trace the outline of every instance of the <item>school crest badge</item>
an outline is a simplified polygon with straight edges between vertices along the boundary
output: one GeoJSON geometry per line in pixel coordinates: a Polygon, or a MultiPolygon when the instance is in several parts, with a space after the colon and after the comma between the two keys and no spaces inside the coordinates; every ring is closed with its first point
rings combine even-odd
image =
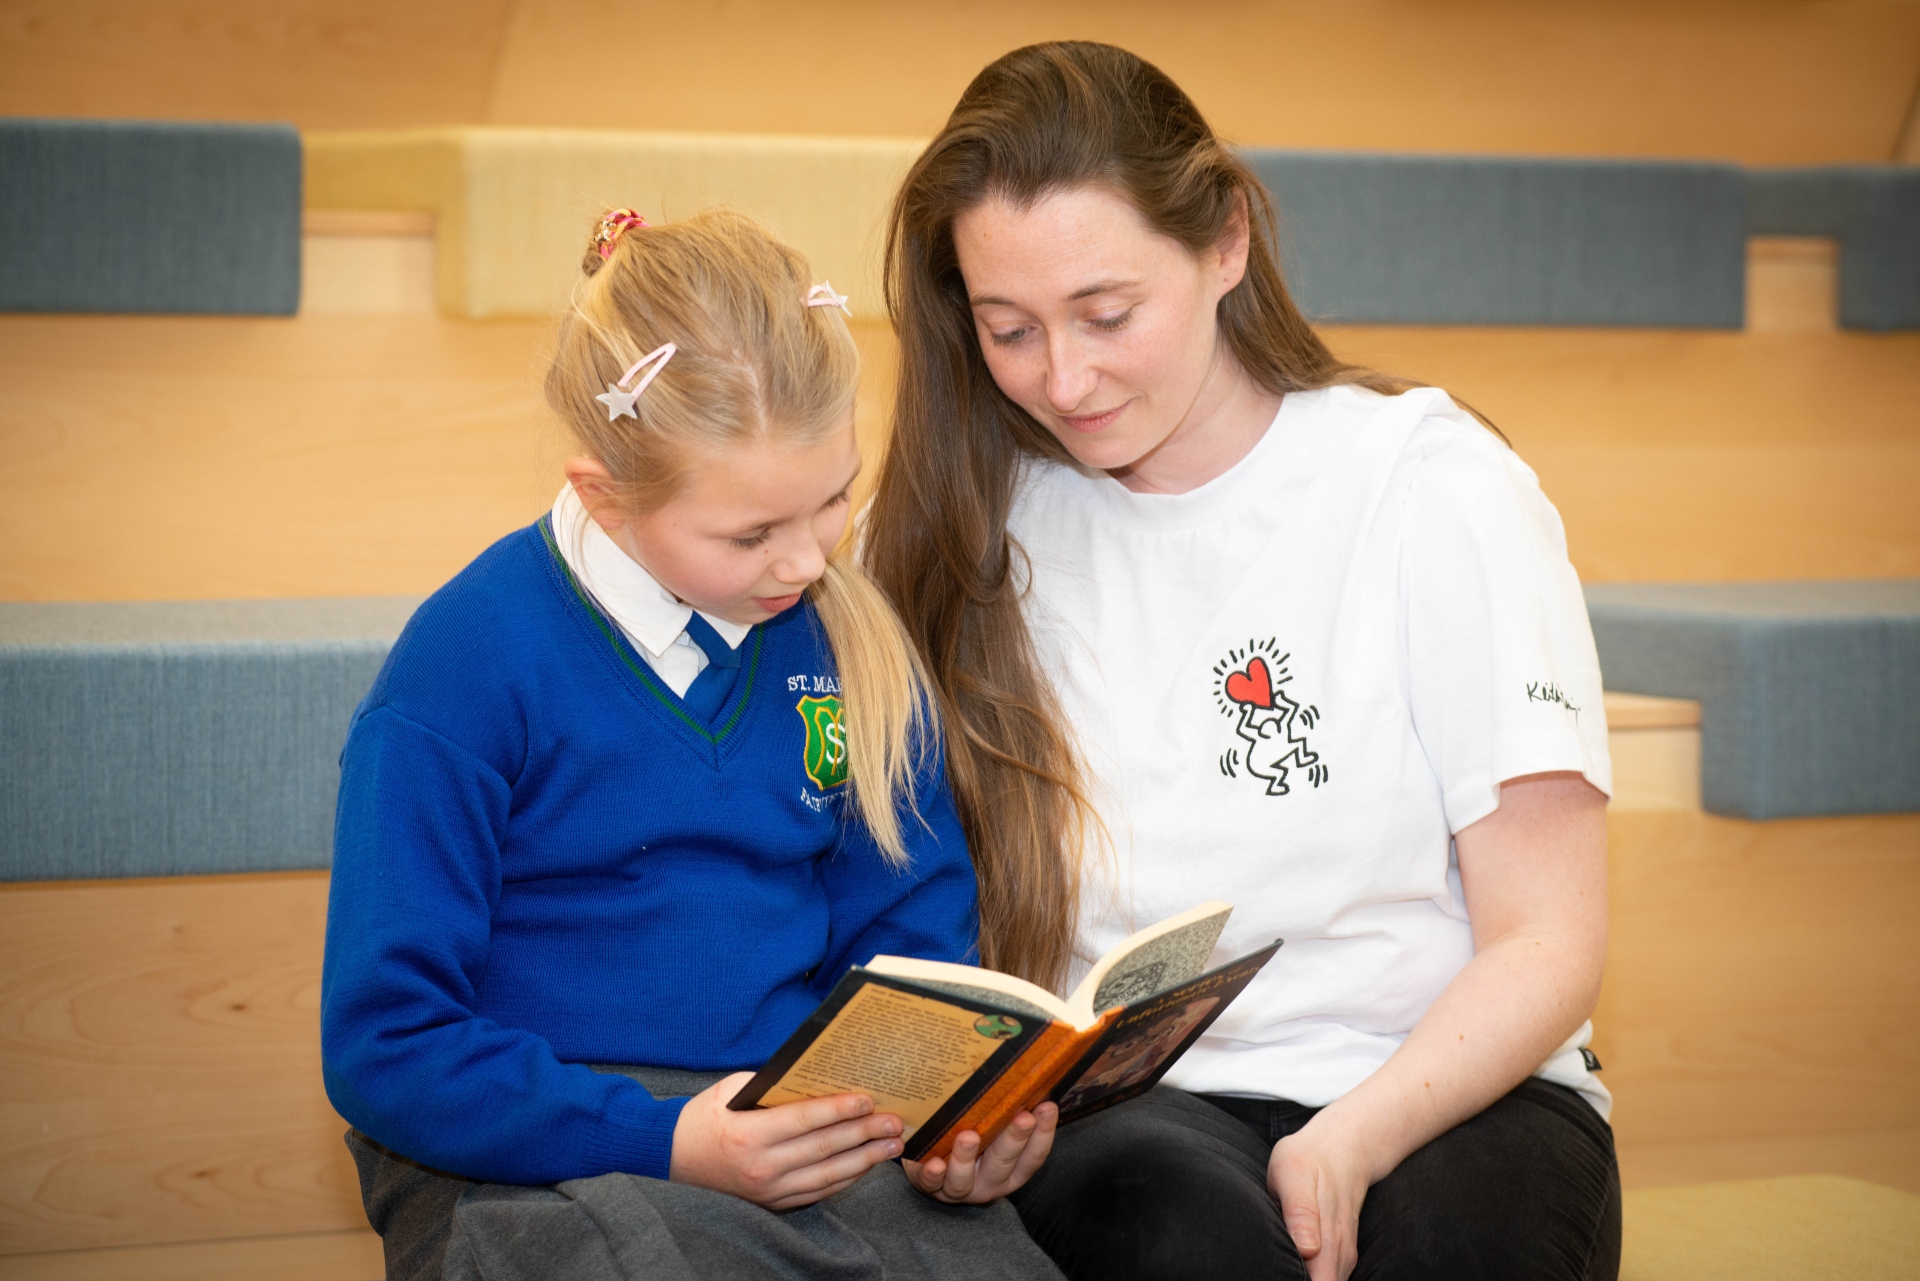
{"type": "Polygon", "coordinates": [[[1287,666],[1291,655],[1280,653],[1276,639],[1271,638],[1232,649],[1213,669],[1213,691],[1219,711],[1235,720],[1234,732],[1245,747],[1234,747],[1219,758],[1221,772],[1231,779],[1242,772],[1264,783],[1267,796],[1289,795],[1288,775],[1297,768],[1315,789],[1331,777],[1327,764],[1309,746],[1307,734],[1322,717],[1317,706],[1302,706],[1285,688],[1294,678],[1287,666]]]}
{"type": "Polygon", "coordinates": [[[807,728],[803,762],[806,774],[818,789],[825,791],[842,785],[847,779],[847,743],[841,699],[837,696],[815,697],[809,696],[800,698],[796,707],[807,728]]]}

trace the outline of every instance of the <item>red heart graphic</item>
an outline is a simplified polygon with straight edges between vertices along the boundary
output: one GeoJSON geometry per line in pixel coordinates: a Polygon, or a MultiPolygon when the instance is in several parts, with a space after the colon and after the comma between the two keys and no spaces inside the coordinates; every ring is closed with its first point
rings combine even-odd
{"type": "Polygon", "coordinates": [[[1244,672],[1234,671],[1226,677],[1225,690],[1227,697],[1234,702],[1254,705],[1264,709],[1273,707],[1273,694],[1269,670],[1263,658],[1253,657],[1244,672]]]}

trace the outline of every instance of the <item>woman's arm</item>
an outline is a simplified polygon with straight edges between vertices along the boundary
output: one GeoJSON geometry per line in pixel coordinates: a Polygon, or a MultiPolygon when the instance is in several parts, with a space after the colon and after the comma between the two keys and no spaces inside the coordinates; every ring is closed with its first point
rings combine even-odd
{"type": "Polygon", "coordinates": [[[1543,773],[1505,781],[1497,810],[1455,834],[1460,873],[1475,942],[1475,956],[1451,981],[1389,1061],[1359,1086],[1324,1109],[1304,1128],[1275,1146],[1267,1180],[1313,1281],[1342,1281],[1355,1267],[1358,1215],[1367,1189],[1427,1142],[1483,1110],[1536,1070],[1592,1012],[1599,992],[1607,929],[1604,796],[1577,773],[1543,773]]]}

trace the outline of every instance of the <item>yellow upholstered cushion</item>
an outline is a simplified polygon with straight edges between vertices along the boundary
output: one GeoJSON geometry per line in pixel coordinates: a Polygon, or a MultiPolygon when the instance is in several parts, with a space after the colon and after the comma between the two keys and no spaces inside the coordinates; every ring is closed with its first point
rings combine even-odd
{"type": "Polygon", "coordinates": [[[651,220],[682,216],[713,205],[727,205],[759,214],[806,254],[818,278],[830,280],[860,318],[882,319],[881,268],[886,218],[892,197],[924,143],[906,140],[473,127],[306,135],[306,204],[313,209],[428,209],[436,215],[436,285],[441,311],[473,319],[551,313],[565,307],[594,221],[608,207],[629,206],[651,220]]]}
{"type": "Polygon", "coordinates": [[[1818,1175],[1633,1191],[1625,1195],[1622,1281],[1806,1281],[1822,1278],[1869,1281],[1920,1278],[1920,1196],[1853,1179],[1818,1175]]]}

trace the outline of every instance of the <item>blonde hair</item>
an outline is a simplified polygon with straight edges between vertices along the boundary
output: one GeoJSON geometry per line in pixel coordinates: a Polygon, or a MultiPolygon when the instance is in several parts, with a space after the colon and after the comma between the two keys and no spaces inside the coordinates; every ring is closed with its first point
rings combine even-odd
{"type": "MultiPolygon", "coordinates": [[[[721,209],[664,225],[627,229],[603,260],[597,244],[590,244],[546,381],[546,397],[585,450],[612,474],[620,503],[640,514],[670,500],[697,454],[764,442],[803,446],[827,439],[851,422],[858,379],[858,350],[838,308],[805,305],[812,277],[803,257],[750,215],[721,209]],[[610,420],[598,396],[640,356],[669,341],[678,348],[633,407],[637,418],[610,420]]],[[[824,573],[807,590],[839,669],[851,803],[891,866],[906,865],[900,807],[915,815],[916,759],[939,744],[936,715],[920,658],[886,599],[843,547],[829,557],[824,573]]]]}

